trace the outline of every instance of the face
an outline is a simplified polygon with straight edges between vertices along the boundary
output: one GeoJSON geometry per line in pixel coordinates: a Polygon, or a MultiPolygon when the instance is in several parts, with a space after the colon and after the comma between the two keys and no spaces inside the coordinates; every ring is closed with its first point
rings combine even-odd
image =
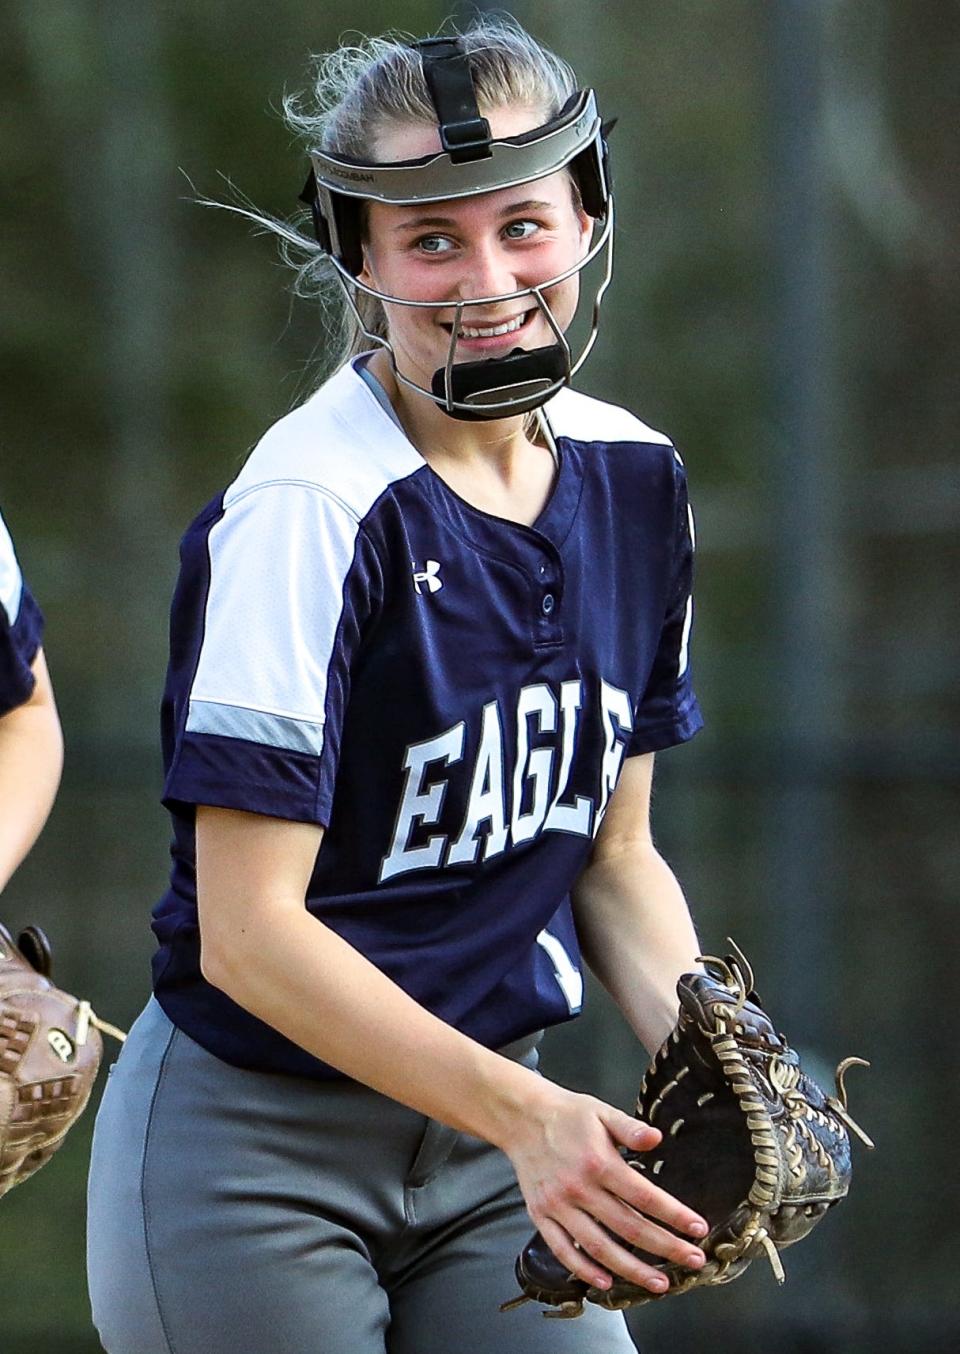
{"type": "MultiPolygon", "coordinates": [[[[569,269],[588,252],[592,220],[575,204],[570,175],[563,169],[541,180],[465,199],[408,206],[369,202],[361,281],[391,295],[417,301],[452,302],[499,296],[543,283],[569,269]]],[[[463,362],[508,355],[516,347],[531,349],[556,343],[556,337],[533,296],[468,307],[462,313],[454,360],[463,362]]],[[[389,334],[399,371],[428,389],[434,372],[447,361],[455,316],[452,306],[422,309],[385,304],[389,334]]],[[[392,128],[380,137],[374,151],[378,161],[416,158],[441,149],[436,127],[410,125],[392,128]]],[[[513,136],[542,124],[545,116],[538,110],[501,109],[487,114],[493,137],[513,136]]],[[[574,317],[579,293],[578,275],[543,292],[556,322],[564,330],[574,317]]]]}

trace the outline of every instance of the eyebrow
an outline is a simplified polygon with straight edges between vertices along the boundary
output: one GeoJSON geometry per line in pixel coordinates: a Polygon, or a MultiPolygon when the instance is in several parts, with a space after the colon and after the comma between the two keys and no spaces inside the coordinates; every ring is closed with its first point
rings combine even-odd
{"type": "MultiPolygon", "coordinates": [[[[405,231],[424,228],[447,229],[455,229],[459,223],[454,218],[437,216],[423,216],[399,224],[392,229],[396,231],[405,231]]],[[[497,215],[501,218],[514,215],[518,213],[550,210],[554,209],[556,204],[544,201],[531,199],[516,203],[511,203],[503,207],[497,215]]]]}

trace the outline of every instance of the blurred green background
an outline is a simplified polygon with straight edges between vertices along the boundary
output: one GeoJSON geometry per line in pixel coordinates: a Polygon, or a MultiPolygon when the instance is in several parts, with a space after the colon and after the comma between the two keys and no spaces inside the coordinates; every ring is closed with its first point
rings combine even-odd
{"type": "MultiPolygon", "coordinates": [[[[753,960],[772,1012],[824,1078],[850,1052],[871,1058],[873,1070],[850,1075],[851,1106],[879,1147],[857,1152],[852,1198],[799,1250],[787,1254],[785,1289],[758,1262],[737,1285],[637,1313],[632,1325],[645,1351],[940,1351],[960,1348],[955,1255],[960,1203],[952,1141],[960,1108],[952,1011],[960,850],[958,357],[960,348],[956,244],[959,6],[936,0],[635,0],[514,0],[514,15],[573,61],[619,123],[613,139],[620,226],[617,275],[582,389],[629,406],[675,438],[688,467],[700,535],[694,658],[707,727],[690,747],[661,756],[655,808],[658,840],[683,880],[708,950],[732,934],[753,960]]],[[[48,622],[46,646],[67,738],[63,787],[45,835],[0,902],[8,926],[40,922],[54,938],[59,980],[117,1023],[132,1022],[148,991],[149,907],[164,887],[168,828],[159,803],[158,707],[179,535],[198,507],[230,480],[259,433],[316,382],[321,328],[310,305],[292,302],[275,250],[232,217],[193,206],[191,192],[225,195],[223,175],[268,211],[292,210],[305,167],[276,113],[283,91],[304,86],[308,52],[330,48],[347,29],[432,31],[452,7],[406,0],[306,6],[293,0],[9,0],[0,13],[0,263],[2,267],[0,503],[48,622]]],[[[83,1277],[84,1180],[92,1111],[46,1170],[0,1203],[1,1354],[95,1352],[83,1277]]],[[[644,1058],[596,990],[586,1016],[550,1037],[546,1067],[557,1078],[629,1107],[644,1058]]]]}

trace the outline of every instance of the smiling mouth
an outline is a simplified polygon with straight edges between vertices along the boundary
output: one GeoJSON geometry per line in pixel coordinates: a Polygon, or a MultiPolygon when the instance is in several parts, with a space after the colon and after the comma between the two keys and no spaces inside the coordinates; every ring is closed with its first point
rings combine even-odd
{"type": "MultiPolygon", "coordinates": [[[[524,313],[494,324],[482,325],[468,325],[461,322],[457,339],[471,341],[499,338],[518,333],[526,327],[532,316],[536,313],[535,308],[524,313]]],[[[453,324],[443,324],[442,326],[449,334],[453,332],[453,324]]]]}

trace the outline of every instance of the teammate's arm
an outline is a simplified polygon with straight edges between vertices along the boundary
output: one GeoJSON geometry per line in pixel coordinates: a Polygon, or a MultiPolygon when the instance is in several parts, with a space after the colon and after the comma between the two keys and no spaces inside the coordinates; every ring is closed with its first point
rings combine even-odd
{"type": "Polygon", "coordinates": [[[605,815],[589,864],[580,875],[572,895],[578,933],[584,958],[614,999],[642,1043],[652,1055],[673,1027],[677,1016],[676,982],[680,975],[703,967],[697,961],[699,947],[687,904],[673,872],[655,848],[649,826],[654,753],[628,757],[605,815]]]}
{"type": "Polygon", "coordinates": [[[617,1145],[649,1148],[661,1135],[601,1101],[566,1090],[469,1039],[419,1005],[356,950],[306,910],[304,899],[323,833],[318,827],[232,810],[200,806],[197,811],[197,872],[202,968],[206,978],[244,1007],[316,1056],[358,1080],[420,1112],[496,1144],[511,1158],[533,1221],[564,1264],[588,1282],[609,1287],[608,1269],[646,1284],[655,1273],[623,1249],[596,1221],[648,1250],[684,1261],[700,1254],[651,1219],[699,1236],[699,1217],[625,1165],[617,1145]]]}
{"type": "Polygon", "coordinates": [[[33,692],[25,702],[0,716],[0,892],[33,845],[50,813],[59,783],[63,759],[62,734],[49,675],[42,650],[38,650],[31,666],[35,681],[33,692]]]}

